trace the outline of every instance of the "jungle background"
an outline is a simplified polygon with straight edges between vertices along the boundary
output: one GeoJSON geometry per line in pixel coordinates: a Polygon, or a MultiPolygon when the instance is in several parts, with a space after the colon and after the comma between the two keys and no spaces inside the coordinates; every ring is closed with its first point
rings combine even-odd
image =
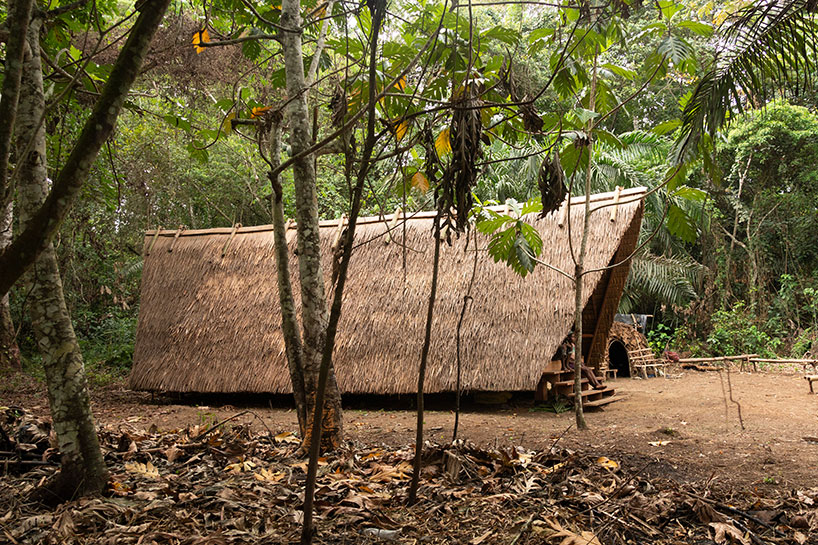
{"type": "MultiPolygon", "coordinates": [[[[142,75],[117,124],[115,135],[100,153],[81,197],[61,229],[56,245],[67,299],[92,383],[102,384],[126,375],[130,367],[138,312],[143,233],[158,226],[200,228],[271,223],[270,188],[255,140],[230,129],[237,101],[250,112],[262,107],[283,86],[283,71],[253,71],[263,52],[256,42],[197,50],[190,42],[208,16],[199,5],[181,2],[167,16],[142,75]]],[[[682,215],[663,214],[660,199],[649,200],[642,234],[653,237],[634,263],[620,311],[655,315],[649,339],[657,352],[668,349],[696,356],[741,353],[801,357],[813,350],[818,336],[818,247],[813,238],[818,226],[818,116],[815,111],[815,93],[799,90],[795,99],[780,98],[734,118],[718,135],[711,165],[700,160],[685,171],[684,185],[703,192],[693,200],[677,199],[682,215]]],[[[606,129],[629,145],[597,146],[593,191],[612,190],[614,186],[656,185],[662,178],[690,82],[706,69],[712,53],[711,31],[741,2],[699,2],[676,5],[664,24],[683,19],[686,24],[674,28],[684,55],[609,119],[606,129]]],[[[541,29],[553,28],[554,9],[510,5],[507,10],[489,6],[474,13],[477,27],[508,33],[490,46],[489,54],[512,48],[520,53],[511,67],[520,96],[536,93],[549,75],[550,48],[541,29]]],[[[474,193],[481,201],[535,198],[540,157],[525,157],[537,141],[507,132],[484,150],[489,159],[506,160],[483,167],[474,193]]],[[[640,83],[627,74],[645,62],[670,31],[654,33],[658,4],[646,3],[620,22],[619,42],[607,52],[610,62],[606,90],[611,100],[632,94],[640,83]]],[[[428,183],[404,166],[395,177],[390,163],[377,165],[364,194],[362,215],[389,215],[406,199],[413,210],[431,207],[428,183]]],[[[48,156],[58,165],[79,130],[91,94],[80,91],[47,112],[48,156]]],[[[346,213],[350,195],[340,155],[319,156],[319,212],[322,220],[346,213]]],[[[17,287],[11,291],[10,307],[23,369],[34,377],[42,373],[26,308],[26,293],[17,287]]],[[[87,16],[80,13],[53,26],[49,39],[79,61],[87,16]]],[[[316,113],[324,125],[333,112],[322,104],[333,92],[331,79],[318,86],[316,113]]],[[[538,111],[560,111],[561,95],[552,87],[534,102],[538,111]]],[[[112,53],[103,51],[87,65],[86,91],[94,86],[93,70],[104,71],[112,53]]],[[[292,173],[284,173],[285,213],[293,217],[292,173]]],[[[123,7],[109,2],[100,11],[114,19],[123,7]]]]}

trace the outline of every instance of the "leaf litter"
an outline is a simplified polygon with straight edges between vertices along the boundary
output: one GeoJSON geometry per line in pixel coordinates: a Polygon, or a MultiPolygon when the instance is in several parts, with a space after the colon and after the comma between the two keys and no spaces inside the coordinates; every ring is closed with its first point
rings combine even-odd
{"type": "MultiPolygon", "coordinates": [[[[646,478],[644,469],[603,456],[554,446],[541,452],[518,447],[486,448],[461,441],[446,445],[426,443],[418,504],[405,504],[413,449],[351,444],[320,459],[316,497],[317,543],[427,543],[595,545],[642,543],[668,544],[801,544],[818,542],[818,488],[794,491],[786,497],[717,497],[708,485],[682,484],[668,478],[646,478]]],[[[176,545],[281,544],[299,541],[306,463],[297,456],[299,442],[293,433],[257,433],[246,422],[207,428],[196,426],[167,431],[135,428],[138,421],[100,428],[100,437],[111,477],[104,497],[78,499],[51,510],[25,501],[27,495],[57,468],[40,464],[18,475],[6,469],[0,479],[0,541],[16,544],[171,544],[176,545]]]]}

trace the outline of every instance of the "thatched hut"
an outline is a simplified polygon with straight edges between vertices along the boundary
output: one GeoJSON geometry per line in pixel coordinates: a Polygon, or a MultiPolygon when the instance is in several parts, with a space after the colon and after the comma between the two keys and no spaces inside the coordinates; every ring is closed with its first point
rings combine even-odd
{"type": "Polygon", "coordinates": [[[607,349],[605,353],[606,366],[611,369],[616,369],[619,377],[627,377],[636,376],[633,369],[634,355],[641,350],[650,347],[646,338],[634,325],[614,321],[610,328],[606,343],[607,349]]]}
{"type": "MultiPolygon", "coordinates": [[[[268,226],[181,231],[165,230],[146,232],[140,312],[130,387],[141,390],[175,392],[245,392],[286,393],[291,391],[280,321],[272,231],[268,226]]],[[[508,391],[533,390],[562,340],[572,328],[574,300],[572,281],[543,265],[522,279],[505,265],[496,263],[485,253],[486,238],[461,237],[442,247],[438,294],[426,386],[428,392],[452,391],[455,387],[455,327],[477,253],[477,269],[471,305],[464,322],[461,341],[462,383],[465,391],[508,391]]],[[[344,393],[402,394],[415,392],[431,272],[432,213],[422,212],[403,218],[362,218],[358,225],[334,359],[339,386],[344,393]],[[406,238],[406,269],[402,268],[404,231],[406,238]]],[[[641,222],[643,187],[592,196],[588,269],[604,269],[585,276],[586,361],[597,367],[605,360],[606,340],[629,269],[628,259],[636,245],[641,222]]],[[[578,252],[585,198],[575,198],[544,218],[525,218],[538,229],[545,243],[542,259],[562,271],[573,271],[569,233],[578,252]]],[[[320,222],[326,272],[331,270],[330,250],[339,228],[338,220],[320,222]]],[[[295,247],[295,229],[287,231],[291,252],[295,247]]],[[[297,270],[290,273],[297,294],[297,270]]]]}

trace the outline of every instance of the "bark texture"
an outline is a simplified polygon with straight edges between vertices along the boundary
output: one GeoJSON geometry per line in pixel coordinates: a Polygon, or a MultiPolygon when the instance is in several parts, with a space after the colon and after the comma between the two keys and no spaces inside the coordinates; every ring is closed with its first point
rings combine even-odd
{"type": "MultiPolygon", "coordinates": [[[[100,492],[105,486],[108,476],[101,453],[91,410],[82,357],[64,299],[62,285],[53,244],[49,243],[39,256],[33,268],[24,277],[24,289],[29,292],[28,305],[36,341],[43,360],[53,424],[61,454],[61,470],[47,487],[53,500],[58,501],[100,492]]],[[[30,226],[48,191],[45,129],[39,121],[45,108],[39,45],[40,18],[32,19],[28,32],[28,42],[32,54],[26,56],[18,113],[17,136],[21,146],[33,142],[28,155],[19,159],[20,181],[18,192],[20,223],[23,229],[30,226]]]]}
{"type": "MultiPolygon", "coordinates": [[[[0,372],[4,369],[19,369],[21,366],[19,349],[16,340],[16,336],[9,305],[9,296],[6,294],[0,298],[0,372]]],[[[0,208],[0,251],[10,244],[12,237],[13,209],[13,203],[9,202],[4,209],[0,208]]]]}
{"type": "MultiPolygon", "coordinates": [[[[317,198],[316,175],[313,154],[306,154],[293,164],[298,243],[298,262],[301,291],[303,356],[304,381],[308,415],[313,414],[319,372],[326,335],[328,317],[320,248],[317,198]]],[[[282,0],[281,24],[285,29],[281,33],[285,67],[287,95],[291,98],[285,112],[290,131],[291,155],[296,156],[308,149],[312,143],[312,138],[307,97],[308,88],[306,82],[303,63],[300,6],[300,0],[282,0]]],[[[341,398],[333,368],[331,367],[327,387],[322,435],[327,446],[331,448],[339,445],[342,433],[341,398]]],[[[304,437],[303,446],[309,445],[310,437],[308,432],[304,437]]]]}
{"type": "Polygon", "coordinates": [[[272,197],[272,213],[277,272],[277,280],[282,318],[282,330],[285,342],[285,348],[293,391],[301,436],[307,437],[307,407],[303,368],[303,350],[298,326],[293,293],[289,274],[290,268],[283,200],[283,192],[279,177],[275,172],[280,164],[281,148],[281,124],[280,114],[276,113],[271,122],[270,135],[270,156],[271,170],[269,174],[273,192],[272,197]]]}
{"type": "Polygon", "coordinates": [[[145,54],[169,4],[169,0],[145,0],[140,5],[140,13],[123,48],[118,56],[107,82],[71,153],[54,181],[52,190],[38,210],[32,211],[26,226],[9,247],[0,253],[0,295],[7,293],[10,288],[49,246],[79,193],[101,147],[111,134],[118,115],[132,85],[139,73],[145,54]]]}
{"type": "MultiPolygon", "coordinates": [[[[9,2],[6,22],[9,31],[4,66],[4,78],[2,86],[2,95],[0,99],[0,210],[4,210],[6,206],[11,200],[12,192],[7,182],[8,168],[12,138],[20,89],[27,28],[30,20],[33,7],[33,0],[14,0],[9,2]]],[[[5,294],[4,290],[0,294],[5,294]]]]}

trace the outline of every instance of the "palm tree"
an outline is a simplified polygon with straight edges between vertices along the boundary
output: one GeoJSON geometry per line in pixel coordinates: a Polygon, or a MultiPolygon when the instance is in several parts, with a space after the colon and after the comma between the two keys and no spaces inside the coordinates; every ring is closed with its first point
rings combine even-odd
{"type": "Polygon", "coordinates": [[[677,163],[685,162],[693,156],[699,147],[702,136],[711,136],[732,117],[749,106],[753,108],[762,106],[780,91],[797,94],[810,87],[815,78],[818,55],[818,28],[815,15],[818,10],[818,0],[756,0],[729,17],[719,30],[716,54],[712,67],[699,81],[684,107],[681,131],[674,150],[674,158],[677,163]]]}

